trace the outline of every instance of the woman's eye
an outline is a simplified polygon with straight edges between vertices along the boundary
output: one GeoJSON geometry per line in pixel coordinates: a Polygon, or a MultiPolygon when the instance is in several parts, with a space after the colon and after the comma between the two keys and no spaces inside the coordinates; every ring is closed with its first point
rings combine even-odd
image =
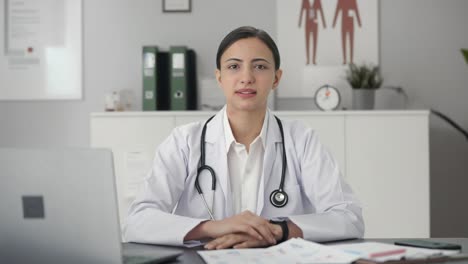
{"type": "Polygon", "coordinates": [[[255,68],[261,70],[267,69],[268,68],[264,65],[256,65],[255,68]]]}
{"type": "Polygon", "coordinates": [[[234,64],[233,65],[229,65],[228,68],[229,69],[238,69],[238,65],[234,64]]]}

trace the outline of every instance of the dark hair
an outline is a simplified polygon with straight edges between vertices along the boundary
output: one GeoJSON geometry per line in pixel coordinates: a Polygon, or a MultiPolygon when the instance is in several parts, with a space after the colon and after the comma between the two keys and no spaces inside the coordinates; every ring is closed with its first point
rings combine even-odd
{"type": "Polygon", "coordinates": [[[260,29],[255,28],[250,26],[244,26],[233,30],[227,35],[224,38],[219,45],[216,57],[216,66],[219,71],[221,62],[220,61],[223,54],[232,44],[241,39],[252,38],[252,37],[256,38],[260,40],[269,48],[273,55],[275,66],[275,70],[278,70],[280,66],[280,58],[279,51],[275,43],[268,33],[260,29]]]}

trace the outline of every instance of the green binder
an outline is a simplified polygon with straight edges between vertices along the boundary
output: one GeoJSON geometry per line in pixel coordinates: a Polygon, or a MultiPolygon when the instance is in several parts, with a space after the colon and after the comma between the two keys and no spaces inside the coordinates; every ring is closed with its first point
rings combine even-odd
{"type": "Polygon", "coordinates": [[[142,62],[143,80],[143,111],[153,111],[157,110],[157,88],[158,81],[157,64],[157,60],[158,48],[155,46],[143,46],[142,62]]]}
{"type": "Polygon", "coordinates": [[[189,50],[184,46],[171,46],[169,54],[170,54],[169,62],[170,68],[170,110],[197,110],[197,95],[195,61],[195,54],[193,50],[189,50]]]}
{"type": "Polygon", "coordinates": [[[170,110],[187,110],[187,71],[187,48],[183,46],[170,46],[170,77],[171,75],[170,82],[170,97],[170,110]]]}

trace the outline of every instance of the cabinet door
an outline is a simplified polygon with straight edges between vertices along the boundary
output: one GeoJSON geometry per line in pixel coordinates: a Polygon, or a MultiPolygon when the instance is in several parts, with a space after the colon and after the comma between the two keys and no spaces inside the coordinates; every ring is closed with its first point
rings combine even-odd
{"type": "Polygon", "coordinates": [[[134,199],[142,182],[144,176],[149,172],[156,148],[170,133],[174,127],[175,123],[173,116],[108,116],[102,117],[99,116],[91,118],[91,147],[111,149],[113,153],[119,211],[120,223],[124,226],[129,206],[134,199]]]}
{"type": "Polygon", "coordinates": [[[347,115],[346,120],[346,152],[348,180],[363,204],[363,211],[366,227],[366,238],[405,237],[429,237],[430,233],[429,196],[429,170],[428,131],[428,115],[393,115],[347,115]]]}

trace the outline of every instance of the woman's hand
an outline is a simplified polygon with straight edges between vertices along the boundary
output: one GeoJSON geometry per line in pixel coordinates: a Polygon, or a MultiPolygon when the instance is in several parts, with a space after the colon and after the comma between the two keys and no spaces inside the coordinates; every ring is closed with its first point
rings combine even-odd
{"type": "Polygon", "coordinates": [[[217,221],[211,221],[205,222],[204,227],[208,237],[217,238],[230,234],[244,234],[249,236],[257,240],[263,240],[269,244],[275,244],[276,240],[275,238],[277,230],[265,219],[249,211],[245,211],[237,215],[217,221]]]}
{"type": "MultiPolygon", "coordinates": [[[[276,239],[275,243],[268,243],[267,241],[258,239],[249,235],[241,233],[233,233],[224,235],[213,240],[206,244],[205,247],[207,249],[223,249],[232,247],[237,249],[244,248],[264,247],[276,244],[276,241],[281,239],[283,235],[282,228],[278,225],[274,224],[270,224],[269,228],[271,229],[274,234],[276,239]]],[[[288,239],[294,237],[303,237],[303,233],[301,229],[294,223],[292,221],[288,221],[289,235],[288,239]]]]}
{"type": "Polygon", "coordinates": [[[207,249],[222,249],[234,247],[235,249],[245,248],[264,247],[276,244],[277,240],[281,239],[282,235],[282,230],[280,226],[273,224],[269,223],[269,227],[275,235],[275,240],[272,244],[263,239],[258,239],[247,234],[241,233],[233,233],[224,235],[213,240],[206,244],[205,247],[207,249]]]}
{"type": "Polygon", "coordinates": [[[263,247],[270,246],[271,244],[264,240],[260,240],[247,234],[239,233],[234,233],[232,234],[228,234],[217,238],[211,241],[205,245],[205,249],[224,249],[232,247],[238,249],[242,248],[246,248],[263,247]]]}

